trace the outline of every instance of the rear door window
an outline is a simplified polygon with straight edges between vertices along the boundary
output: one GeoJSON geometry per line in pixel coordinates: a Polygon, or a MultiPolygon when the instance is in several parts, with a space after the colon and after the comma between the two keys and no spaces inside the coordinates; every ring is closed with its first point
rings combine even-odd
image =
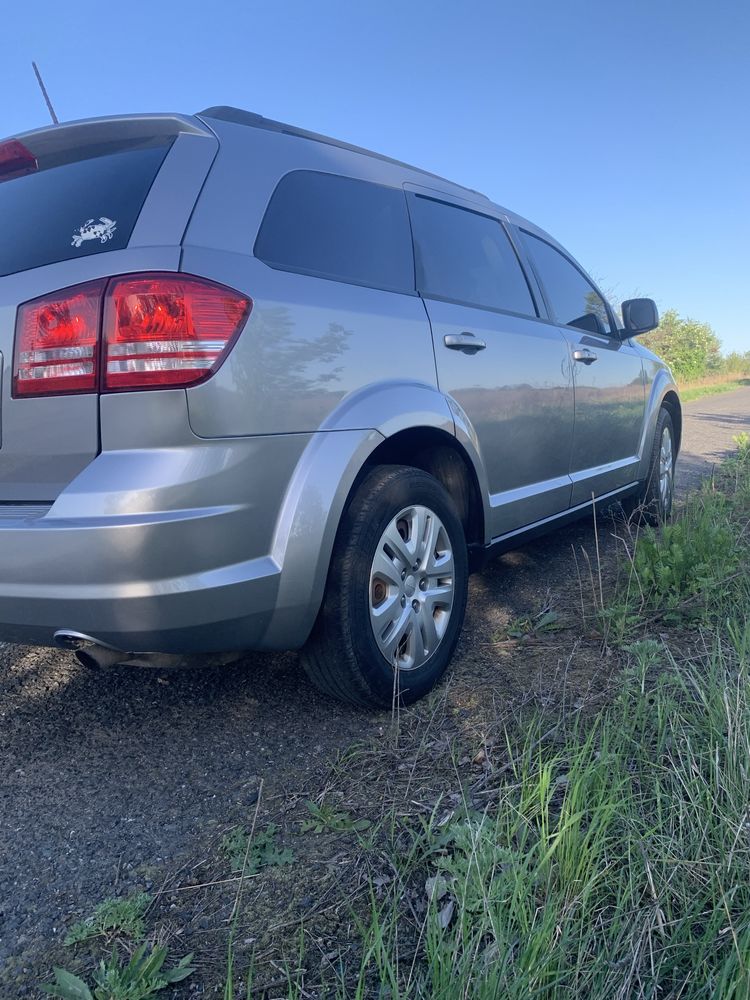
{"type": "Polygon", "coordinates": [[[559,251],[543,240],[525,231],[521,231],[531,258],[552,310],[554,317],[558,323],[596,334],[614,334],[605,301],[584,275],[559,251]]]}
{"type": "Polygon", "coordinates": [[[109,144],[92,148],[77,148],[48,161],[41,159],[37,172],[0,182],[0,276],[61,261],[126,247],[150,188],[172,142],[172,137],[141,141],[136,147],[109,144]]]}
{"type": "Polygon", "coordinates": [[[356,179],[314,171],[301,170],[289,173],[281,179],[270,200],[255,245],[255,255],[271,267],[388,290],[414,292],[413,254],[406,201],[403,191],[356,179]]]}
{"type": "Polygon", "coordinates": [[[537,313],[527,282],[511,242],[502,225],[498,220],[464,208],[415,194],[409,201],[413,223],[418,287],[422,295],[536,317],[537,313]]]}

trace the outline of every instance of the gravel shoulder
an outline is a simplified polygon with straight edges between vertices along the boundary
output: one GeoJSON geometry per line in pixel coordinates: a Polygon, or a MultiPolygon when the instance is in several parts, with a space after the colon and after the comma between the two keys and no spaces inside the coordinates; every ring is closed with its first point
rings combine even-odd
{"type": "MultiPolygon", "coordinates": [[[[158,913],[179,952],[213,948],[231,899],[181,891],[210,873],[221,835],[259,810],[259,822],[277,821],[284,833],[305,814],[304,802],[321,796],[345,770],[341,802],[354,813],[383,811],[392,803],[400,766],[410,758],[391,746],[391,714],[362,712],[325,700],[307,683],[294,654],[249,656],[232,667],[168,674],[121,668],[104,673],[89,672],[63,652],[0,643],[0,997],[36,996],[53,959],[71,959],[60,946],[65,930],[107,896],[165,888],[158,913]],[[370,768],[364,747],[380,745],[384,752],[370,768]]],[[[472,580],[468,617],[452,675],[433,698],[401,715],[399,726],[412,740],[453,741],[468,756],[489,745],[509,712],[559,699],[592,704],[605,695],[612,664],[598,643],[585,643],[587,612],[595,598],[601,565],[605,587],[616,572],[617,537],[585,521],[502,557],[472,580]],[[535,614],[552,607],[566,628],[528,643],[509,641],[506,630],[512,621],[535,614]]],[[[353,846],[299,842],[294,847],[300,862],[251,898],[246,941],[259,940],[270,924],[296,919],[346,874],[355,893],[362,875],[353,846]],[[335,873],[329,858],[344,851],[335,873]],[[327,865],[325,879],[309,874],[327,865]]],[[[677,492],[692,490],[731,446],[733,436],[750,430],[750,387],[686,404],[677,492]]],[[[432,750],[433,773],[412,772],[407,791],[417,803],[450,791],[451,777],[432,750]]],[[[208,983],[212,974],[208,967],[194,977],[208,983]]]]}

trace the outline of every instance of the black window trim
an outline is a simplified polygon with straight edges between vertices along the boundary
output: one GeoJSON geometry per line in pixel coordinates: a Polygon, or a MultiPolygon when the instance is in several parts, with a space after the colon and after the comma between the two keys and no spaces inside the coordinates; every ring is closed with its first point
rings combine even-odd
{"type": "MultiPolygon", "coordinates": [[[[594,334],[590,331],[585,331],[558,320],[544,284],[531,254],[522,239],[518,241],[524,245],[524,255],[533,274],[543,300],[551,324],[564,329],[576,331],[583,335],[604,337],[611,341],[622,342],[622,338],[615,333],[606,331],[594,334]]],[[[591,278],[569,254],[558,246],[553,245],[548,239],[521,226],[515,227],[522,236],[527,235],[540,241],[555,251],[575,269],[600,297],[603,302],[613,330],[619,330],[613,310],[606,297],[591,278]]]]}
{"type": "Polygon", "coordinates": [[[298,173],[311,173],[352,180],[398,192],[406,199],[404,190],[400,185],[386,184],[370,180],[361,176],[305,167],[295,167],[277,178],[267,202],[257,231],[252,250],[253,257],[266,266],[278,271],[282,271],[353,286],[369,288],[374,290],[419,297],[416,287],[416,266],[414,260],[414,243],[411,231],[411,219],[408,208],[408,201],[406,206],[407,218],[411,239],[412,277],[413,289],[399,287],[378,285],[372,283],[351,278],[338,277],[329,273],[301,267],[294,267],[260,257],[257,252],[257,246],[270,204],[279,186],[288,176],[298,173]]]}
{"type": "Polygon", "coordinates": [[[414,259],[414,276],[417,293],[424,300],[445,302],[493,313],[512,316],[534,321],[545,320],[540,307],[540,302],[535,294],[534,285],[530,280],[517,246],[509,231],[505,219],[499,215],[495,215],[477,209],[440,192],[428,193],[406,189],[407,203],[411,228],[414,259]],[[414,233],[414,223],[411,210],[411,200],[417,197],[442,204],[481,216],[497,223],[505,234],[514,253],[527,286],[532,304],[536,311],[536,315],[477,303],[424,291],[419,288],[417,261],[416,262],[417,243],[414,233]]]}

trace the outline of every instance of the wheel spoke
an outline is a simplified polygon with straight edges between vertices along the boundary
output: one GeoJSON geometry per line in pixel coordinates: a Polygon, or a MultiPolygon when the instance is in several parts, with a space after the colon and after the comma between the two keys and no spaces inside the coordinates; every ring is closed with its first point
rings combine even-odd
{"type": "Polygon", "coordinates": [[[433,557],[426,570],[431,579],[439,580],[446,579],[452,581],[454,570],[454,564],[453,555],[450,550],[445,550],[439,553],[437,557],[433,557]]]}
{"type": "Polygon", "coordinates": [[[384,546],[380,545],[374,557],[371,572],[371,577],[379,577],[396,587],[400,587],[401,583],[401,573],[400,564],[398,565],[388,556],[384,550],[384,546]]]}
{"type": "Polygon", "coordinates": [[[398,591],[394,591],[386,597],[384,601],[377,605],[371,605],[370,614],[374,629],[380,628],[381,632],[386,625],[396,620],[401,614],[401,609],[398,591]]]}
{"type": "Polygon", "coordinates": [[[410,658],[404,666],[406,669],[410,669],[426,660],[434,650],[426,647],[425,641],[422,632],[421,623],[418,619],[412,622],[407,649],[407,656],[410,658]]]}
{"type": "Polygon", "coordinates": [[[418,631],[420,631],[423,644],[427,656],[434,652],[438,645],[440,636],[439,636],[432,610],[425,601],[425,605],[422,612],[419,616],[418,625],[418,631]]]}
{"type": "Polygon", "coordinates": [[[411,624],[409,609],[405,609],[393,624],[392,628],[386,631],[385,638],[381,637],[376,633],[376,638],[378,641],[382,652],[386,659],[393,665],[395,665],[395,660],[396,652],[403,638],[411,624]]]}
{"type": "Polygon", "coordinates": [[[435,516],[430,514],[425,519],[422,532],[419,537],[420,539],[417,553],[420,566],[429,572],[439,532],[442,526],[435,516]]]}
{"type": "Polygon", "coordinates": [[[449,609],[452,603],[453,593],[453,582],[428,588],[423,594],[425,610],[429,609],[432,614],[435,610],[445,609],[449,609]]]}
{"type": "Polygon", "coordinates": [[[431,575],[438,575],[452,578],[453,570],[453,555],[445,529],[441,524],[435,533],[435,537],[428,552],[425,567],[427,573],[431,575]]]}
{"type": "Polygon", "coordinates": [[[390,551],[398,562],[401,569],[410,570],[413,563],[414,555],[406,541],[402,538],[397,526],[397,519],[394,519],[388,526],[383,535],[379,548],[383,548],[390,551]]]}

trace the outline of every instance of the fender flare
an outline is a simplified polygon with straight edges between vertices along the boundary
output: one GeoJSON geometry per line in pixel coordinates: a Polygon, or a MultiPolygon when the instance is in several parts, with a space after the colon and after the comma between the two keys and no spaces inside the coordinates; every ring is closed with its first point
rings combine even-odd
{"type": "Polygon", "coordinates": [[[271,555],[280,570],[276,607],[260,645],[267,649],[288,649],[302,646],[310,634],[322,602],[334,543],[343,511],[357,480],[371,455],[388,438],[404,430],[431,428],[449,434],[462,447],[476,474],[485,510],[485,531],[489,523],[489,503],[486,477],[480,456],[475,433],[462,409],[433,386],[419,382],[394,380],[365,387],[347,397],[326,419],[305,448],[286,492],[276,524],[271,555]]]}
{"type": "Polygon", "coordinates": [[[660,368],[656,373],[651,385],[649,395],[646,404],[646,417],[639,447],[640,461],[638,479],[644,481],[648,475],[658,415],[666,397],[671,393],[679,400],[679,392],[670,372],[665,368],[660,368]]]}

